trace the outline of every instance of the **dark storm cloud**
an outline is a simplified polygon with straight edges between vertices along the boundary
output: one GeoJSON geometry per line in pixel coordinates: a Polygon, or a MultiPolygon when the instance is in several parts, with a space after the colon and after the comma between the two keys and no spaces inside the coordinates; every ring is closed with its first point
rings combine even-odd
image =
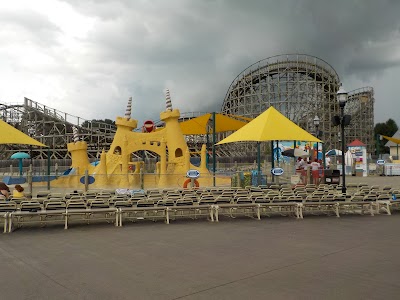
{"type": "MultiPolygon", "coordinates": [[[[250,63],[257,59],[283,53],[304,52],[317,55],[343,69],[361,55],[374,49],[379,53],[379,48],[373,45],[392,39],[394,33],[398,32],[400,24],[400,2],[392,1],[302,1],[209,1],[202,3],[195,1],[106,1],[83,2],[71,1],[85,13],[102,17],[105,22],[98,26],[91,37],[108,58],[119,61],[164,64],[198,60],[212,63],[216,60],[222,59],[231,52],[236,53],[248,53],[250,63]]],[[[371,66],[371,57],[364,55],[367,64],[371,66]]],[[[386,61],[377,55],[378,62],[386,61]]]]}
{"type": "MultiPolygon", "coordinates": [[[[219,110],[226,92],[232,80],[246,67],[259,60],[275,55],[287,53],[303,53],[316,56],[328,62],[338,73],[341,79],[350,85],[354,82],[373,85],[367,81],[384,75],[387,70],[398,67],[400,63],[400,33],[400,1],[361,1],[357,0],[325,1],[302,0],[294,1],[172,1],[67,1],[82,13],[98,19],[87,40],[93,62],[103,65],[94,68],[108,69],[112,74],[116,84],[122,91],[134,94],[137,99],[137,110],[143,110],[146,117],[156,115],[163,106],[162,90],[168,85],[171,90],[174,104],[184,111],[219,110]],[[146,105],[149,98],[156,103],[150,108],[146,105]]],[[[376,94],[377,100],[391,102],[382,94],[376,94]]],[[[361,86],[351,86],[347,89],[357,88],[361,86]]]]}
{"type": "Polygon", "coordinates": [[[335,68],[343,74],[349,74],[357,76],[357,72],[378,72],[390,67],[394,66],[400,62],[400,57],[395,58],[392,52],[397,50],[400,41],[399,36],[400,20],[397,15],[400,11],[400,2],[390,1],[331,1],[327,2],[323,1],[305,1],[306,7],[308,6],[311,12],[312,24],[319,30],[314,32],[311,43],[315,48],[318,55],[323,55],[325,59],[332,62],[335,68]],[[389,48],[388,45],[397,46],[396,48],[389,48]],[[396,44],[391,44],[394,39],[396,44]]]}

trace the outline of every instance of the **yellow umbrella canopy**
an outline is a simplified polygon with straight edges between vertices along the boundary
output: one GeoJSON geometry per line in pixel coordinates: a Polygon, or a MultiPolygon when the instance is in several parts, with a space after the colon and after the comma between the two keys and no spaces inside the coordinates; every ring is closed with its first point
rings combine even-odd
{"type": "Polygon", "coordinates": [[[400,139],[397,139],[395,138],[382,135],[382,137],[390,141],[391,141],[396,144],[400,144],[400,139]]]}
{"type": "MultiPolygon", "coordinates": [[[[207,125],[212,115],[210,112],[201,116],[179,123],[183,134],[187,135],[194,134],[207,134],[207,125]]],[[[240,121],[222,114],[217,114],[216,112],[215,117],[215,123],[216,125],[215,132],[236,131],[248,123],[246,122],[240,121]]]]}
{"type": "Polygon", "coordinates": [[[222,144],[243,141],[254,141],[258,142],[274,140],[293,141],[297,140],[300,141],[323,142],[312,135],[287,118],[274,108],[272,106],[256,118],[218,143],[217,144],[222,144]]]}
{"type": "Polygon", "coordinates": [[[47,147],[47,146],[32,138],[20,131],[15,128],[2,120],[0,120],[0,144],[22,144],[39,146],[43,147],[47,147]]]}

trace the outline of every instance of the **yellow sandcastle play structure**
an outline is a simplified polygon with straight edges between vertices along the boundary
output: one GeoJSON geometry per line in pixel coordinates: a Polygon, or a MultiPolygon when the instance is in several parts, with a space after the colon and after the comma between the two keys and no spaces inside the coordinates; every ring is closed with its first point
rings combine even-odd
{"type": "MultiPolygon", "coordinates": [[[[188,184],[186,176],[188,170],[199,170],[200,176],[194,183],[201,186],[213,186],[213,179],[206,165],[206,145],[202,145],[201,156],[201,165],[197,167],[191,164],[189,150],[179,124],[180,110],[172,108],[169,90],[166,90],[166,110],[160,113],[160,118],[166,125],[162,128],[157,129],[153,126],[145,126],[143,132],[133,132],[137,127],[137,120],[131,119],[131,108],[132,98],[129,99],[124,117],[116,117],[117,130],[110,148],[106,153],[103,148],[98,165],[92,165],[89,161],[87,153],[87,142],[79,140],[78,130],[74,127],[74,142],[68,144],[68,150],[71,154],[72,159],[71,174],[60,177],[51,183],[55,186],[70,186],[83,187],[82,179],[86,172],[90,178],[90,188],[128,188],[132,189],[149,188],[183,187],[188,184]],[[154,174],[143,174],[143,161],[131,161],[132,153],[143,150],[155,152],[159,157],[154,174]]],[[[219,184],[228,180],[224,178],[217,178],[219,184]]]]}

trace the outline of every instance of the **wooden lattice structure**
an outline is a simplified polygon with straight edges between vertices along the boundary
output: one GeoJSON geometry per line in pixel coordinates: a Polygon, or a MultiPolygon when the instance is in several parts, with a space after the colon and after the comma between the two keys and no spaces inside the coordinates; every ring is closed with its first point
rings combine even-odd
{"type": "MultiPolygon", "coordinates": [[[[52,159],[69,159],[70,156],[67,150],[67,143],[71,142],[73,138],[72,126],[78,127],[80,138],[88,143],[88,150],[89,158],[97,158],[102,148],[108,148],[112,141],[116,128],[114,125],[103,123],[89,121],[49,107],[27,98],[24,98],[24,104],[4,104],[0,103],[0,118],[25,133],[31,136],[42,143],[49,146],[50,151],[46,148],[34,148],[32,152],[33,159],[45,159],[50,154],[52,159]]],[[[29,147],[22,145],[0,145],[0,159],[8,159],[14,151],[30,151],[29,147]]]]}
{"type": "MultiPolygon", "coordinates": [[[[227,92],[221,108],[222,113],[244,116],[254,118],[271,106],[273,106],[291,120],[306,130],[315,134],[316,130],[313,120],[316,115],[320,118],[319,131],[319,136],[325,143],[326,149],[340,148],[340,141],[339,128],[332,125],[333,116],[341,114],[336,95],[340,85],[340,79],[333,67],[323,60],[309,55],[292,54],[290,55],[280,55],[264,59],[250,66],[240,73],[232,82],[227,92]]],[[[349,92],[349,100],[345,108],[345,113],[352,115],[352,122],[346,129],[346,143],[349,143],[356,138],[364,142],[367,146],[367,151],[372,152],[374,148],[373,135],[374,113],[374,95],[372,87],[368,87],[349,92]]],[[[239,145],[240,151],[248,154],[255,153],[254,144],[239,145]]],[[[238,151],[238,146],[234,146],[238,151]]]]}

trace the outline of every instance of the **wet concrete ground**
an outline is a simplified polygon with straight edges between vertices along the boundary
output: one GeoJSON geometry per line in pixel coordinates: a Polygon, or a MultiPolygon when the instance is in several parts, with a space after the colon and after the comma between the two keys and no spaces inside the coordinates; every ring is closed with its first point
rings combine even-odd
{"type": "MultiPolygon", "coordinates": [[[[3,299],[267,299],[372,299],[397,298],[400,292],[399,276],[400,272],[400,241],[399,237],[400,213],[391,215],[359,216],[344,215],[340,218],[324,216],[307,216],[302,220],[286,217],[264,218],[260,221],[249,219],[222,219],[218,224],[203,220],[176,221],[169,224],[148,222],[128,224],[118,229],[112,225],[76,225],[65,231],[61,225],[47,228],[22,228],[11,234],[0,234],[0,290],[3,299]]],[[[356,177],[348,176],[346,182],[367,183],[371,185],[389,185],[400,188],[400,177],[356,177]]]]}
{"type": "Polygon", "coordinates": [[[218,224],[204,220],[175,221],[170,224],[147,222],[128,224],[121,228],[110,225],[76,225],[65,231],[62,226],[47,228],[23,228],[12,233],[0,235],[0,290],[3,299],[326,299],[396,299],[400,292],[400,241],[399,237],[400,213],[391,215],[357,216],[344,215],[340,218],[328,216],[307,216],[302,220],[286,217],[263,218],[259,221],[252,219],[233,219],[223,218],[218,224]]]}

